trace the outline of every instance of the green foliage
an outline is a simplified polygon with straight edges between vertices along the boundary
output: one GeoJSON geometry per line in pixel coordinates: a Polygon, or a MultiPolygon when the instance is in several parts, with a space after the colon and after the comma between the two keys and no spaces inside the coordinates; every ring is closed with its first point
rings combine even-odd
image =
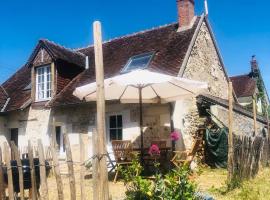
{"type": "Polygon", "coordinates": [[[259,191],[254,188],[250,185],[248,184],[244,184],[241,188],[241,189],[238,195],[237,195],[239,200],[258,200],[260,199],[260,195],[259,191]]]}
{"type": "Polygon", "coordinates": [[[229,182],[230,181],[226,181],[227,189],[227,191],[231,191],[237,188],[240,188],[242,185],[243,180],[240,178],[239,174],[235,173],[234,174],[231,181],[229,182]]]}
{"type": "Polygon", "coordinates": [[[196,199],[195,195],[196,185],[190,181],[188,177],[190,173],[188,167],[183,167],[172,171],[165,175],[160,174],[158,169],[159,165],[157,162],[155,165],[156,170],[156,174],[152,180],[146,179],[141,176],[142,168],[140,164],[137,159],[134,159],[131,166],[130,166],[125,169],[122,168],[121,171],[124,176],[124,181],[127,188],[126,196],[126,200],[164,200],[162,199],[171,200],[194,200],[196,199]]]}

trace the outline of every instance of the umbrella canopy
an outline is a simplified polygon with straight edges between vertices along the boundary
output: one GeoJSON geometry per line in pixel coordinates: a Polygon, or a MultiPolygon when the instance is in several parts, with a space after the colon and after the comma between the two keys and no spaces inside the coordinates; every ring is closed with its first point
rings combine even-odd
{"type": "MultiPolygon", "coordinates": [[[[119,75],[112,78],[104,79],[105,100],[119,100],[123,103],[140,103],[140,121],[141,143],[141,160],[143,164],[143,132],[142,103],[166,103],[197,95],[198,93],[207,88],[207,84],[203,82],[195,81],[186,79],[153,72],[146,70],[138,70],[119,75]]],[[[83,98],[87,101],[96,101],[96,91],[97,87],[96,83],[92,83],[87,85],[76,88],[73,94],[82,100],[83,98]]]]}
{"type": "MultiPolygon", "coordinates": [[[[123,103],[140,103],[140,89],[141,91],[141,99],[142,103],[166,103],[175,101],[180,99],[185,98],[192,96],[196,96],[198,93],[207,88],[207,84],[203,82],[195,81],[186,79],[144,70],[138,70],[127,73],[119,75],[112,78],[105,79],[104,85],[105,89],[105,100],[119,100],[123,103]]],[[[96,101],[96,83],[92,83],[87,85],[76,88],[73,94],[82,100],[83,98],[87,101],[96,101]]]]}

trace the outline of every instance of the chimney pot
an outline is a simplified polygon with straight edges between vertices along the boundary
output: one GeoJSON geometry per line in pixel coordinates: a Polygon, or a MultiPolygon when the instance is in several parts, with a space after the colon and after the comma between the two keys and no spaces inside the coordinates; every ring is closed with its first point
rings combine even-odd
{"type": "Polygon", "coordinates": [[[194,0],[177,0],[178,15],[178,19],[179,27],[189,26],[191,24],[193,17],[194,19],[195,13],[195,9],[194,11],[195,4],[194,0]]]}

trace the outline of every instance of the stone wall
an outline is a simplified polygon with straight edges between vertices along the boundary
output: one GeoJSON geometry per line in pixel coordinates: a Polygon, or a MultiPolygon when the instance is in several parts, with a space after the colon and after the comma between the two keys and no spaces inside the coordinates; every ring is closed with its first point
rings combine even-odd
{"type": "Polygon", "coordinates": [[[207,82],[209,86],[208,91],[211,95],[219,97],[227,100],[228,94],[228,83],[215,47],[213,41],[206,24],[203,23],[190,55],[186,68],[183,74],[184,78],[207,82]]]}
{"type": "MultiPolygon", "coordinates": [[[[254,131],[254,123],[253,119],[245,116],[238,113],[234,112],[233,117],[233,132],[238,135],[243,135],[241,134],[252,136],[252,135],[254,131]]],[[[211,113],[212,113],[221,121],[228,127],[228,109],[225,108],[217,105],[213,106],[211,106],[211,113]]],[[[257,133],[260,133],[261,131],[264,126],[262,123],[258,122],[257,123],[257,133]]],[[[219,123],[213,116],[212,118],[215,122],[219,123]]]]}
{"type": "MultiPolygon", "coordinates": [[[[88,156],[92,156],[92,138],[93,130],[96,124],[95,119],[96,113],[95,109],[95,105],[81,105],[79,106],[75,106],[59,108],[55,109],[53,112],[54,119],[57,126],[61,126],[68,133],[72,147],[72,151],[74,155],[74,158],[79,158],[79,139],[80,135],[84,138],[86,146],[86,152],[88,152],[88,156]]],[[[170,114],[168,105],[144,105],[143,110],[143,119],[144,143],[145,147],[149,146],[152,140],[162,139],[167,141],[167,145],[171,144],[169,139],[170,133],[170,114]]],[[[108,123],[109,116],[112,115],[121,114],[123,117],[123,140],[131,140],[135,147],[139,147],[140,143],[139,113],[139,106],[135,104],[113,104],[106,106],[106,119],[107,141],[109,140],[108,123]]],[[[108,141],[107,147],[109,152],[112,150],[110,143],[108,141]]]]}
{"type": "MultiPolygon", "coordinates": [[[[1,137],[5,137],[5,141],[8,141],[10,138],[10,129],[13,128],[18,128],[18,138],[20,147],[26,147],[28,143],[27,144],[28,140],[31,140],[33,145],[37,145],[37,141],[38,139],[42,139],[44,145],[47,146],[49,145],[49,134],[51,130],[50,123],[50,109],[34,109],[30,107],[30,108],[27,109],[22,111],[16,111],[9,113],[6,117],[5,115],[4,129],[1,128],[1,137]]],[[[2,144],[3,140],[1,140],[2,144]]]]}
{"type": "MultiPolygon", "coordinates": [[[[215,47],[213,41],[206,24],[203,23],[200,30],[188,60],[186,68],[183,73],[183,77],[189,79],[207,82],[209,86],[207,92],[214,96],[221,97],[219,98],[227,99],[228,95],[228,83],[215,47]]],[[[192,143],[192,139],[198,129],[199,126],[203,124],[203,121],[199,118],[198,107],[197,109],[196,99],[188,100],[178,101],[175,103],[174,114],[174,120],[175,128],[182,133],[182,141],[178,141],[177,148],[182,150],[191,147],[192,143]]]]}

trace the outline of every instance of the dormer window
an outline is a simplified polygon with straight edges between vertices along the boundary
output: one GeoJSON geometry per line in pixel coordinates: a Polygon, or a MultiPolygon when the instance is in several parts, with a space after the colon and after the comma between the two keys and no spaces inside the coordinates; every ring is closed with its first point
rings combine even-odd
{"type": "Polygon", "coordinates": [[[39,101],[45,101],[50,99],[52,95],[52,78],[51,69],[51,65],[47,65],[45,66],[44,66],[36,68],[36,100],[39,101]]]}
{"type": "Polygon", "coordinates": [[[135,56],[130,58],[128,62],[125,67],[124,66],[123,72],[127,72],[139,69],[143,69],[147,68],[154,54],[152,51],[151,53],[147,53],[135,56]]]}

